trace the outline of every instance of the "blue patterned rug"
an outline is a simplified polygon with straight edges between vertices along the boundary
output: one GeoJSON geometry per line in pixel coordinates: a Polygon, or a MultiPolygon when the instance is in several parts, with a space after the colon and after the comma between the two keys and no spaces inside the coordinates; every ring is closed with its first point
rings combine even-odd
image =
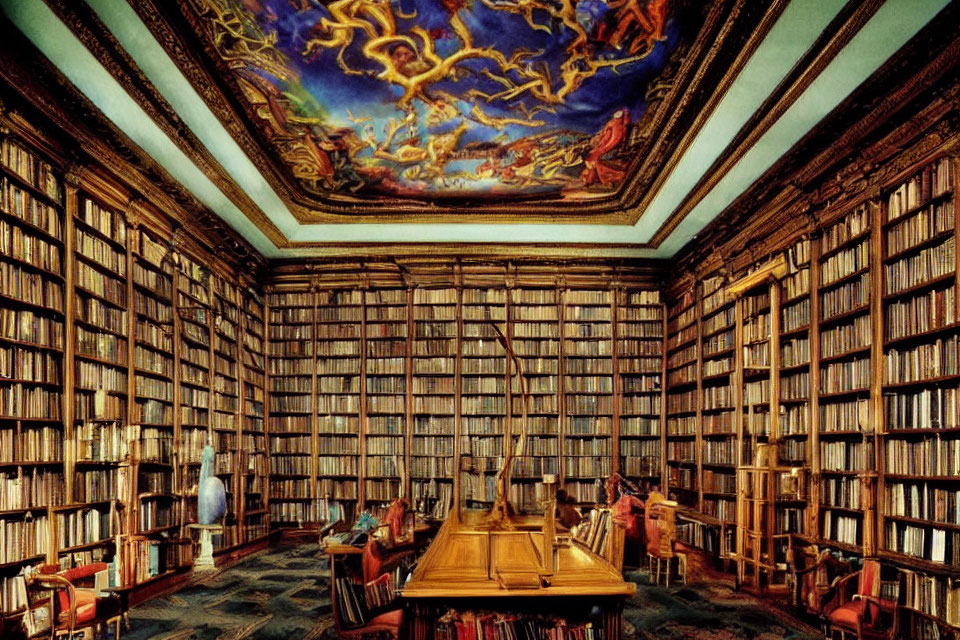
{"type": "MultiPolygon", "coordinates": [[[[121,636],[125,640],[314,640],[335,638],[328,589],[328,570],[326,560],[313,544],[280,546],[254,554],[226,570],[194,583],[172,594],[152,599],[131,610],[131,630],[121,636]]],[[[638,594],[628,603],[625,613],[626,639],[693,640],[812,640],[821,636],[799,626],[748,596],[721,584],[685,586],[667,588],[650,586],[645,571],[630,571],[626,578],[638,584],[638,594]]]]}

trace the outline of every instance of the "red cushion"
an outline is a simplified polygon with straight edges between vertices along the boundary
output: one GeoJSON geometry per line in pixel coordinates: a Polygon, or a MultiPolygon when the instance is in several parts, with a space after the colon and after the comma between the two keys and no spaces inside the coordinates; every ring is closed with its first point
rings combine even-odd
{"type": "Polygon", "coordinates": [[[395,610],[380,614],[371,619],[367,624],[369,626],[387,626],[399,628],[403,623],[403,609],[397,609],[395,610]]]}
{"type": "MultiPolygon", "coordinates": [[[[81,625],[94,619],[97,611],[97,599],[94,591],[85,589],[76,589],[76,625],[81,625]]],[[[64,601],[68,600],[65,591],[61,593],[61,620],[66,623],[69,618],[69,603],[64,601]]]]}
{"type": "Polygon", "coordinates": [[[847,603],[839,607],[829,614],[830,623],[841,625],[850,628],[856,628],[859,620],[864,627],[871,627],[875,624],[879,616],[879,607],[874,603],[864,600],[857,599],[847,603]]]}

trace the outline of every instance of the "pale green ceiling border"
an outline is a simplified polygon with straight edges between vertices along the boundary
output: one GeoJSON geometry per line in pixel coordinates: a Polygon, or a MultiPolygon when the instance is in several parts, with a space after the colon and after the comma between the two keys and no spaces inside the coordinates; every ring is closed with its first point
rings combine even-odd
{"type": "Polygon", "coordinates": [[[41,0],[0,0],[0,6],[11,20],[51,61],[75,85],[117,126],[205,205],[222,217],[259,251],[268,257],[278,257],[277,248],[195,165],[164,133],[41,0]]]}
{"type": "Polygon", "coordinates": [[[812,83],[807,89],[709,193],[696,205],[657,250],[657,257],[671,257],[731,203],[820,121],[943,9],[951,0],[888,0],[812,83]]]}
{"type": "MultiPolygon", "coordinates": [[[[536,242],[617,244],[646,242],[677,207],[752,114],[803,55],[844,4],[841,0],[793,0],[744,68],[636,226],[533,224],[329,224],[299,225],[274,192],[189,84],[125,0],[86,0],[217,161],[292,242],[476,242],[513,243],[536,242]]],[[[637,248],[635,256],[671,257],[751,184],[783,154],[946,5],[948,0],[889,0],[786,113],[692,211],[656,251],[637,248]]],[[[267,256],[304,255],[304,250],[279,250],[229,201],[148,117],[41,0],[0,0],[3,10],[36,46],[114,122],[176,179],[267,256]]],[[[311,251],[322,255],[322,247],[311,251]]]]}

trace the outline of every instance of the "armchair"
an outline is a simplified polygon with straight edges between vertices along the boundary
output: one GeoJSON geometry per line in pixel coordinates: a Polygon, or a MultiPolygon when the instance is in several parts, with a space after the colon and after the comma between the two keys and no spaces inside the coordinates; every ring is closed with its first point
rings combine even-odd
{"type": "Polygon", "coordinates": [[[81,583],[92,582],[97,573],[108,568],[106,563],[94,563],[59,572],[54,565],[45,567],[31,578],[27,586],[28,590],[37,594],[41,592],[50,592],[48,603],[49,618],[52,622],[49,630],[44,632],[52,639],[61,636],[72,638],[76,631],[89,629],[94,637],[106,632],[107,624],[116,623],[115,639],[119,640],[122,614],[119,600],[113,597],[99,598],[93,588],[80,586],[81,583]]]}
{"type": "Polygon", "coordinates": [[[885,600],[880,597],[880,580],[881,564],[875,560],[864,560],[862,569],[839,580],[836,586],[833,600],[824,607],[829,638],[834,638],[837,631],[842,639],[846,640],[847,634],[852,634],[859,640],[893,640],[898,634],[897,602],[893,600],[885,600]]]}
{"type": "MultiPolygon", "coordinates": [[[[335,624],[339,638],[355,640],[370,636],[379,637],[385,636],[398,640],[402,635],[404,621],[403,608],[394,606],[387,610],[379,609],[370,612],[358,597],[353,600],[358,608],[365,611],[365,622],[358,626],[350,626],[341,608],[342,598],[351,596],[344,594],[331,593],[331,599],[335,624]]],[[[399,556],[385,557],[380,543],[371,536],[363,550],[361,558],[361,576],[364,583],[372,582],[389,569],[396,566],[399,556]]],[[[333,589],[342,588],[353,582],[350,571],[346,566],[346,556],[342,560],[334,554],[331,558],[331,585],[333,589]],[[338,579],[338,573],[343,573],[347,580],[338,579]]]]}
{"type": "Polygon", "coordinates": [[[842,561],[828,549],[818,550],[817,546],[810,544],[804,544],[792,535],[787,557],[793,582],[793,604],[807,613],[819,617],[823,617],[825,606],[833,600],[836,585],[839,580],[850,573],[851,569],[849,563],[842,561]]]}

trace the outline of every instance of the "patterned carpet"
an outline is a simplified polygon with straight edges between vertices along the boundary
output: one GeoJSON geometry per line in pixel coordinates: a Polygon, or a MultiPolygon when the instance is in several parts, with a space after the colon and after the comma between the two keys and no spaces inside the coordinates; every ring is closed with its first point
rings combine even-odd
{"type": "MultiPolygon", "coordinates": [[[[335,638],[327,584],[328,572],[325,559],[313,545],[285,545],[254,554],[225,571],[190,585],[173,594],[153,599],[131,610],[131,630],[122,636],[124,640],[274,640],[335,638]]],[[[820,637],[790,626],[773,612],[761,606],[751,597],[721,585],[662,588],[650,586],[645,571],[628,572],[627,578],[638,584],[638,594],[628,605],[625,616],[627,622],[626,639],[699,640],[811,640],[820,637]]]]}

